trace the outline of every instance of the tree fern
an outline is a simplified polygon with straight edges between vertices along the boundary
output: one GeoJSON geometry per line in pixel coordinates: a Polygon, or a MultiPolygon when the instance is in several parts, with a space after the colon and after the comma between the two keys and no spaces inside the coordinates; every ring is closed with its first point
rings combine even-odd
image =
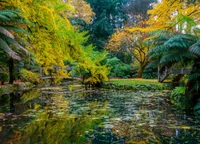
{"type": "Polygon", "coordinates": [[[195,43],[196,43],[197,39],[197,37],[189,34],[180,34],[176,35],[172,37],[167,41],[163,44],[170,50],[171,47],[173,49],[171,50],[178,48],[180,49],[178,50],[182,50],[180,48],[184,49],[188,49],[188,47],[195,43]]]}
{"type": "Polygon", "coordinates": [[[27,33],[24,29],[21,28],[16,26],[16,25],[19,21],[17,20],[21,19],[20,22],[21,24],[22,22],[22,16],[21,18],[17,11],[9,10],[0,10],[0,31],[1,45],[1,49],[3,50],[10,56],[14,59],[19,60],[21,59],[15,48],[20,49],[26,53],[24,54],[28,54],[28,51],[23,46],[18,43],[14,35],[15,33],[14,34],[10,32],[10,31],[14,32],[27,33]],[[15,23],[10,23],[13,21],[15,23]],[[14,21],[15,20],[17,21],[14,21]]]}
{"type": "Polygon", "coordinates": [[[14,51],[10,48],[6,42],[0,38],[0,48],[6,52],[10,57],[14,59],[19,60],[21,59],[19,55],[14,51]]]}
{"type": "Polygon", "coordinates": [[[183,59],[192,57],[191,53],[185,52],[174,52],[172,53],[170,55],[170,53],[163,56],[160,60],[160,64],[174,63],[178,63],[182,61],[186,61],[183,59]]]}
{"type": "Polygon", "coordinates": [[[160,62],[159,60],[154,60],[149,64],[148,64],[146,68],[148,68],[159,67],[157,66],[161,63],[160,62]]]}
{"type": "Polygon", "coordinates": [[[200,56],[200,39],[199,41],[191,46],[189,50],[190,52],[198,56],[199,58],[200,56]]]}
{"type": "Polygon", "coordinates": [[[24,42],[23,44],[21,40],[19,44],[17,36],[18,33],[27,34],[27,32],[17,25],[25,23],[25,20],[21,17],[17,11],[11,10],[0,10],[0,49],[5,52],[4,53],[0,53],[1,57],[3,57],[3,55],[7,55],[3,61],[5,63],[6,63],[9,68],[9,77],[10,75],[9,83],[13,83],[14,77],[14,60],[18,60],[18,61],[22,60],[23,55],[28,55],[29,53],[29,51],[22,45],[26,45],[25,44],[24,42]],[[24,54],[21,53],[23,52],[24,54]]]}
{"type": "Polygon", "coordinates": [[[15,32],[16,33],[21,34],[25,34],[29,35],[28,31],[25,30],[25,29],[18,27],[14,25],[10,26],[11,25],[6,25],[4,26],[3,26],[6,30],[15,32]]]}

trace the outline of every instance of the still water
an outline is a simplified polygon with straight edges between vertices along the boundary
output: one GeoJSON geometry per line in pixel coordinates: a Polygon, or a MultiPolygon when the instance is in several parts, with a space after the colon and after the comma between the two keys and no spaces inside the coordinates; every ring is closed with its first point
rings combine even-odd
{"type": "Polygon", "coordinates": [[[56,87],[54,91],[43,90],[39,89],[34,89],[30,91],[18,93],[13,93],[0,96],[0,144],[123,144],[127,143],[134,144],[157,144],[164,143],[181,144],[185,143],[190,144],[196,144],[200,143],[200,123],[192,114],[188,114],[177,110],[168,102],[169,92],[163,91],[143,91],[133,92],[129,91],[99,90],[98,89],[73,93],[69,93],[56,87]]]}

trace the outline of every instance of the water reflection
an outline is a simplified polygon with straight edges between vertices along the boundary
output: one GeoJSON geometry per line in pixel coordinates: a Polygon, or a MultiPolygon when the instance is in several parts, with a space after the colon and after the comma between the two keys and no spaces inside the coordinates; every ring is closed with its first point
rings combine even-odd
{"type": "Polygon", "coordinates": [[[107,91],[99,90],[68,94],[55,92],[45,93],[38,89],[21,93],[12,93],[8,95],[0,96],[0,144],[19,144],[23,143],[30,144],[69,144],[73,143],[78,144],[85,144],[90,143],[99,144],[120,143],[118,144],[129,143],[198,143],[200,139],[200,131],[199,122],[194,117],[178,111],[169,105],[167,97],[168,97],[168,92],[159,92],[141,91],[137,93],[136,92],[118,91],[107,91]]]}
{"type": "Polygon", "coordinates": [[[96,109],[96,105],[98,105],[98,102],[92,102],[87,104],[87,109],[81,108],[81,113],[80,111],[75,113],[70,110],[70,100],[62,95],[52,94],[41,94],[40,91],[33,90],[25,93],[20,97],[20,101],[15,101],[14,94],[6,95],[1,97],[1,102],[5,104],[1,106],[0,110],[2,115],[0,124],[1,128],[0,135],[0,142],[3,144],[8,144],[13,143],[17,144],[26,143],[42,144],[65,143],[88,143],[90,140],[90,138],[86,137],[86,133],[94,128],[102,120],[98,118],[103,114],[106,114],[106,103],[100,105],[102,109],[96,109]],[[10,119],[7,119],[7,115],[9,112],[10,119]],[[10,108],[4,109],[9,105],[10,108]]]}

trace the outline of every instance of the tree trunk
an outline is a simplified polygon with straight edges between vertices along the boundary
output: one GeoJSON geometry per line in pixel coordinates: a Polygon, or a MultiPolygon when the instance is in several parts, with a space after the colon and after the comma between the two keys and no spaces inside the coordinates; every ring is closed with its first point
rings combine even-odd
{"type": "Polygon", "coordinates": [[[8,62],[9,72],[9,84],[13,84],[14,80],[14,61],[11,57],[8,62]]]}
{"type": "Polygon", "coordinates": [[[142,78],[142,75],[145,68],[147,64],[147,62],[146,62],[142,64],[140,64],[140,67],[138,71],[138,78],[142,78]]]}
{"type": "Polygon", "coordinates": [[[138,78],[142,78],[142,75],[144,68],[140,67],[138,71],[138,78]]]}

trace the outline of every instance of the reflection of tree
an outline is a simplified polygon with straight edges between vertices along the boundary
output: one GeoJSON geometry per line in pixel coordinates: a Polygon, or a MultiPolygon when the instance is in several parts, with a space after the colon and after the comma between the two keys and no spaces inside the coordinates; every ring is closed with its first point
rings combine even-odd
{"type": "MultiPolygon", "coordinates": [[[[65,143],[63,144],[70,143],[75,143],[79,144],[83,143],[87,143],[90,141],[89,138],[86,138],[86,132],[89,131],[97,125],[101,120],[99,119],[102,115],[106,113],[107,102],[99,109],[98,102],[93,102],[87,103],[87,109],[82,109],[82,113],[76,114],[72,112],[71,115],[68,108],[70,103],[71,102],[61,95],[55,95],[44,95],[39,98],[37,96],[33,96],[32,102],[35,103],[28,107],[30,108],[23,112],[29,117],[35,117],[30,121],[25,121],[19,125],[20,129],[16,129],[17,127],[13,128],[7,136],[8,140],[0,141],[4,144],[8,144],[12,143],[19,144],[24,143],[45,144],[49,144],[58,143],[58,144],[65,143]]],[[[25,101],[30,104],[31,99],[29,94],[27,94],[28,98],[26,98],[23,95],[21,101],[25,101]]],[[[37,95],[35,91],[33,92],[37,95]]]]}
{"type": "Polygon", "coordinates": [[[192,142],[196,141],[196,139],[193,135],[193,138],[183,138],[183,135],[187,135],[191,134],[190,131],[191,127],[184,121],[182,120],[183,116],[184,115],[180,113],[177,115],[173,114],[170,109],[169,106],[163,98],[159,97],[154,97],[157,95],[163,95],[158,93],[154,92],[154,95],[148,97],[148,100],[147,98],[143,99],[141,94],[140,99],[134,98],[135,101],[131,103],[133,105],[136,103],[140,104],[140,105],[136,112],[135,109],[132,113],[131,111],[126,111],[131,113],[127,114],[125,110],[124,113],[120,117],[111,119],[109,122],[109,126],[111,131],[115,136],[119,140],[123,139],[127,143],[167,143],[171,142],[174,143],[178,143],[179,141],[183,142],[184,139],[192,142]],[[158,103],[158,105],[155,104],[158,103]],[[171,138],[172,136],[173,140],[171,138]]]}
{"type": "Polygon", "coordinates": [[[116,124],[115,125],[112,129],[112,131],[116,136],[125,138],[125,141],[128,143],[134,143],[136,144],[141,143],[141,144],[145,143],[149,143],[150,141],[151,140],[158,143],[159,142],[159,138],[155,132],[154,134],[153,128],[149,127],[148,123],[142,123],[141,120],[132,120],[130,121],[115,121],[111,122],[116,124]]]}

